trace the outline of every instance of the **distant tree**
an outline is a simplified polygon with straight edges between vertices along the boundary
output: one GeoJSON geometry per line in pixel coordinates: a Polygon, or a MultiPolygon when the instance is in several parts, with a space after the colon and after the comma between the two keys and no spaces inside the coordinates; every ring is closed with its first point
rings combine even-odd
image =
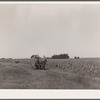
{"type": "Polygon", "coordinates": [[[78,58],[76,57],[75,55],[74,59],[78,58]]]}
{"type": "Polygon", "coordinates": [[[54,55],[50,58],[57,59],[69,59],[69,55],[67,54],[60,54],[58,55],[54,55]]]}
{"type": "Polygon", "coordinates": [[[11,60],[13,58],[8,58],[11,60]]]}
{"type": "Polygon", "coordinates": [[[78,59],[80,58],[75,56],[74,59],[78,59]]]}
{"type": "Polygon", "coordinates": [[[4,60],[6,58],[1,58],[4,60]]]}

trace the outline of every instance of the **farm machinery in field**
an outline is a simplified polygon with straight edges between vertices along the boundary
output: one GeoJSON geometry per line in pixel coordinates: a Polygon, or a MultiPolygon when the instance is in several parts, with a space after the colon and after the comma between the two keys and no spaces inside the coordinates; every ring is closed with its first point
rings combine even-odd
{"type": "Polygon", "coordinates": [[[35,69],[40,70],[45,70],[46,62],[47,64],[47,59],[45,57],[41,58],[38,56],[36,55],[32,57],[32,63],[33,61],[32,68],[36,67],[35,68],[35,69]]]}

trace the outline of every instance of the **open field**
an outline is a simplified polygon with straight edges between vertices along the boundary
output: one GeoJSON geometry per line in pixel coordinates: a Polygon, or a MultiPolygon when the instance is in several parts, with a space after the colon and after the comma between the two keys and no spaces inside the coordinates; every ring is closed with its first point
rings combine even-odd
{"type": "Polygon", "coordinates": [[[0,59],[0,89],[99,89],[100,87],[100,59],[98,58],[85,58],[83,59],[48,59],[46,67],[46,70],[32,70],[31,65],[32,62],[31,59],[18,59],[16,60],[19,60],[19,63],[15,63],[16,59],[6,59],[0,59]]]}

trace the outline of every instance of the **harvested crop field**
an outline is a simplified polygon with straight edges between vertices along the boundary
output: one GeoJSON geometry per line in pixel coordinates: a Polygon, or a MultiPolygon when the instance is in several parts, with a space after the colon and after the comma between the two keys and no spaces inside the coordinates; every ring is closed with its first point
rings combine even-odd
{"type": "Polygon", "coordinates": [[[98,58],[86,58],[82,59],[83,58],[79,59],[48,59],[47,61],[46,70],[38,70],[34,69],[34,71],[31,67],[32,62],[31,59],[17,59],[19,62],[20,63],[15,63],[16,59],[2,59],[0,61],[0,89],[99,89],[100,87],[100,59],[98,58]]]}

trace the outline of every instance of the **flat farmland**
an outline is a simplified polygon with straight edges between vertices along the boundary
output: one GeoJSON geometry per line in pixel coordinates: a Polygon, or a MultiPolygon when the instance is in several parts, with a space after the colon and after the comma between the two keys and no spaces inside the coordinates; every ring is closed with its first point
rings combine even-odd
{"type": "Polygon", "coordinates": [[[100,58],[82,58],[80,59],[48,59],[47,62],[46,66],[46,70],[38,70],[34,69],[34,71],[31,66],[32,65],[32,61],[31,59],[0,59],[0,89],[99,89],[100,87],[100,58]],[[19,62],[20,63],[16,63],[14,62],[18,60],[19,62]]]}

